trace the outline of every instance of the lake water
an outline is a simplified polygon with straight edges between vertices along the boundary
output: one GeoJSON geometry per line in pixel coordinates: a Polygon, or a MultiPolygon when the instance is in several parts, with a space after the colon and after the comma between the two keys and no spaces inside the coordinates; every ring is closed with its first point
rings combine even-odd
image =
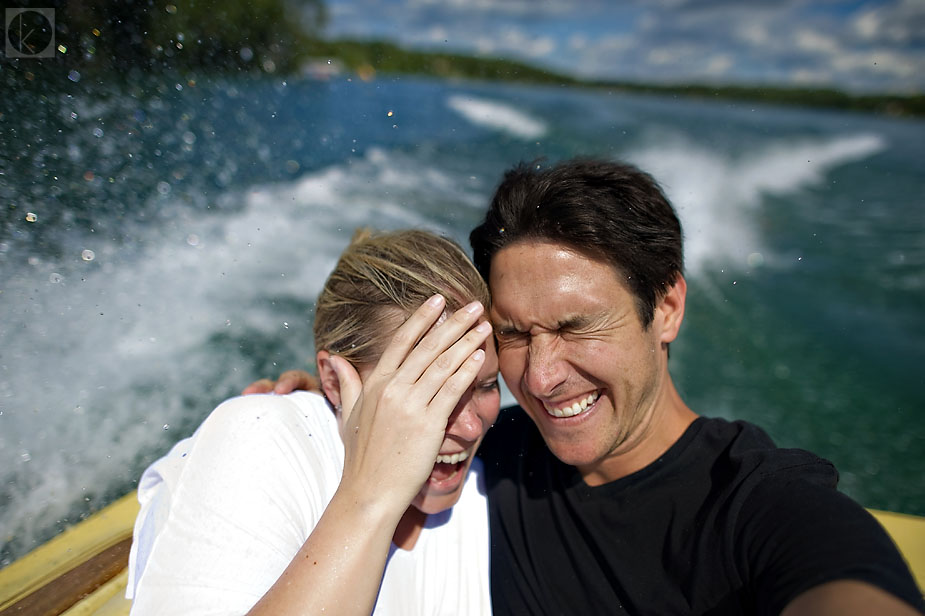
{"type": "Polygon", "coordinates": [[[310,364],[312,304],[324,278],[356,227],[422,227],[442,231],[465,244],[503,170],[518,161],[584,154],[626,159],[655,174],[675,204],[685,227],[689,303],[680,339],[672,345],[671,367],[687,403],[701,414],[748,419],[766,428],[779,444],[809,448],[838,464],[842,489],[866,506],[925,515],[925,391],[922,367],[925,363],[925,122],[855,114],[563,89],[381,77],[376,81],[244,78],[93,83],[86,77],[14,88],[7,73],[0,111],[0,566],[131,489],[144,467],[193,430],[215,405],[258,377],[310,364]]]}

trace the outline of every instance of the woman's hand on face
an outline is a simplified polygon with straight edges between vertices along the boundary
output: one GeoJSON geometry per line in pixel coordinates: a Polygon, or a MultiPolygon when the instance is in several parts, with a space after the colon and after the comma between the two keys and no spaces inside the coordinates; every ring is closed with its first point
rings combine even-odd
{"type": "Polygon", "coordinates": [[[385,494],[399,514],[405,510],[431,472],[444,439],[448,418],[477,375],[484,360],[484,351],[479,348],[492,333],[488,322],[476,324],[484,309],[477,301],[459,310],[438,327],[432,327],[444,310],[445,300],[437,295],[423,305],[397,330],[376,366],[361,384],[360,377],[345,359],[332,355],[330,361],[340,383],[343,435],[346,454],[342,488],[352,490],[355,498],[365,504],[379,503],[385,494]]]}

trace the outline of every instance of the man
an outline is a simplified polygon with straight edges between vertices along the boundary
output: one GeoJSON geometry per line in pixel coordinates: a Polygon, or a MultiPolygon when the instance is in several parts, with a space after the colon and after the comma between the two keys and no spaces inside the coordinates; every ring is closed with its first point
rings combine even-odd
{"type": "Polygon", "coordinates": [[[681,400],[668,371],[668,350],[683,321],[686,287],[683,272],[681,229],[674,210],[652,178],[629,165],[577,159],[545,169],[524,165],[508,173],[496,192],[484,221],[470,235],[476,266],[489,282],[502,377],[528,417],[512,412],[498,422],[482,446],[489,479],[492,544],[492,595],[496,613],[571,614],[915,613],[910,603],[922,609],[921,596],[890,539],[865,510],[836,491],[837,474],[831,464],[804,451],[776,449],[762,430],[746,423],[700,418],[681,400]]]}
{"type": "Polygon", "coordinates": [[[686,292],[680,225],[673,209],[654,180],[629,164],[575,159],[551,167],[521,166],[505,174],[483,222],[470,234],[476,265],[489,283],[501,373],[522,409],[505,412],[483,442],[490,505],[492,598],[495,614],[912,614],[925,610],[919,590],[889,537],[863,508],[836,491],[837,474],[831,464],[805,451],[777,449],[762,431],[751,424],[698,417],[680,398],[668,371],[668,350],[683,321],[686,292]]]}

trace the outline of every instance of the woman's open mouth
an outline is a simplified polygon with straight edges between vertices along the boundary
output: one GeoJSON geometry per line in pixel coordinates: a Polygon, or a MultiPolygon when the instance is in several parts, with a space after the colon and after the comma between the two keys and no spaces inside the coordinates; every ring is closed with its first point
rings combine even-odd
{"type": "Polygon", "coordinates": [[[435,487],[450,487],[446,484],[452,484],[459,474],[466,466],[466,461],[470,456],[470,450],[466,450],[451,454],[442,454],[438,455],[428,481],[429,484],[435,487]]]}

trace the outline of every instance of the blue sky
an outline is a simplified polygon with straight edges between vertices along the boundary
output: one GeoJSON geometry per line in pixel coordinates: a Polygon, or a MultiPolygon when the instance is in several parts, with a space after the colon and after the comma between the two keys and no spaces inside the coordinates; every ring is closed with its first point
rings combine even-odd
{"type": "Polygon", "coordinates": [[[578,76],[663,82],[758,83],[806,86],[830,86],[857,91],[925,92],[925,0],[890,0],[863,2],[840,0],[632,0],[624,1],[586,0],[326,0],[330,19],[326,34],[332,37],[383,38],[411,47],[514,58],[578,76]]]}

